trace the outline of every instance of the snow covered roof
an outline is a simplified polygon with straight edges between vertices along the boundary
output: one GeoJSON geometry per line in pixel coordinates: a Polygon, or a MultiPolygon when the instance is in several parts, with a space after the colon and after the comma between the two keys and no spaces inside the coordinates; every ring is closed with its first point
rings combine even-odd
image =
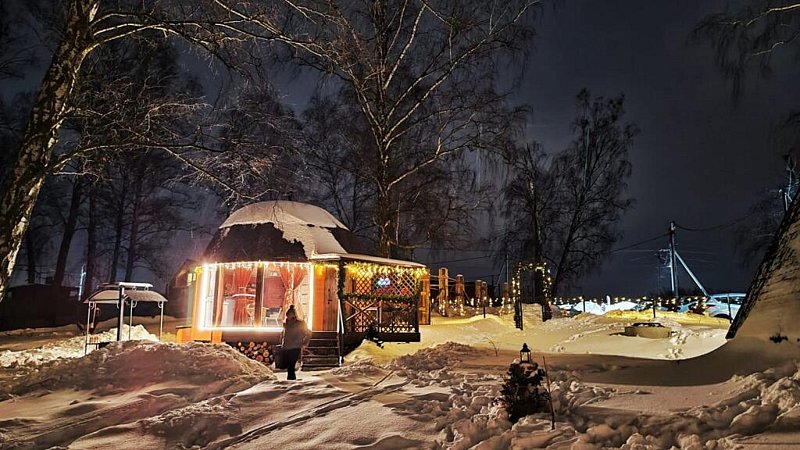
{"type": "Polygon", "coordinates": [[[308,204],[290,201],[267,201],[244,206],[231,214],[219,228],[224,228],[236,225],[248,225],[266,223],[276,224],[280,228],[291,228],[295,226],[313,226],[327,228],[340,228],[347,229],[347,227],[339,221],[331,214],[322,208],[308,204]]]}
{"type": "Polygon", "coordinates": [[[341,260],[341,259],[371,262],[388,265],[394,265],[406,267],[416,267],[423,268],[427,266],[415,262],[367,255],[351,253],[345,253],[343,254],[328,254],[316,255],[311,259],[318,261],[341,260]]]}
{"type": "Polygon", "coordinates": [[[346,259],[366,261],[410,267],[425,267],[419,263],[378,257],[365,254],[368,250],[348,228],[328,212],[321,208],[303,203],[287,201],[269,201],[246,206],[234,212],[222,224],[206,250],[205,259],[209,262],[267,261],[291,261],[300,262],[314,260],[333,260],[346,259]]]}
{"type": "Polygon", "coordinates": [[[349,233],[348,228],[328,212],[316,206],[292,201],[270,201],[248,205],[237,210],[219,227],[221,233],[231,233],[233,229],[244,230],[258,230],[257,234],[269,233],[271,229],[262,225],[270,224],[282,234],[282,239],[291,243],[297,243],[301,245],[302,255],[298,255],[296,249],[289,249],[271,238],[268,245],[279,251],[257,258],[262,259],[284,256],[293,259],[303,255],[305,260],[321,253],[346,253],[347,251],[334,235],[333,230],[338,230],[349,233]]]}
{"type": "MultiPolygon", "coordinates": [[[[105,285],[84,300],[84,303],[95,302],[95,303],[116,304],[119,299],[119,291],[117,285],[105,285]]],[[[167,299],[155,291],[140,289],[125,289],[124,292],[127,298],[137,302],[151,302],[155,303],[162,302],[167,302],[167,299]]]]}

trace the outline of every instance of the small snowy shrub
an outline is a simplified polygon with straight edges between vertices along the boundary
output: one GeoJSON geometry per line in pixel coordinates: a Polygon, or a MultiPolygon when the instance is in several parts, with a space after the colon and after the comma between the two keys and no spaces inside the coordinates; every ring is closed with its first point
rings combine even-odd
{"type": "Polygon", "coordinates": [[[501,391],[501,402],[507,411],[511,422],[515,423],[522,417],[539,412],[544,412],[548,410],[549,394],[541,387],[546,372],[535,363],[529,364],[522,364],[515,362],[510,365],[504,380],[501,391]]]}

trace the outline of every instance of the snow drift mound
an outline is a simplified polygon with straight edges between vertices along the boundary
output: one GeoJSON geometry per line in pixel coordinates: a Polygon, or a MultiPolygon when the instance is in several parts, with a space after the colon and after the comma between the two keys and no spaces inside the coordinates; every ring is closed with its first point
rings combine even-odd
{"type": "Polygon", "coordinates": [[[782,366],[744,377],[733,377],[744,390],[740,393],[713,405],[696,407],[675,415],[636,416],[623,420],[609,416],[604,422],[597,422],[588,417],[575,421],[575,414],[569,418],[574,422],[579,422],[580,428],[586,431],[579,436],[577,444],[592,444],[583,448],[618,446],[627,450],[647,448],[664,449],[677,447],[690,449],[715,448],[719,449],[742,448],[730,439],[762,433],[768,429],[783,430],[796,430],[800,423],[800,367],[795,363],[788,363],[782,366]]]}
{"type": "Polygon", "coordinates": [[[73,389],[98,391],[103,394],[125,390],[132,390],[145,386],[168,382],[189,383],[219,392],[246,388],[260,381],[276,378],[269,368],[248,358],[229,346],[194,343],[180,345],[145,341],[127,341],[110,344],[107,348],[94,351],[81,358],[57,360],[44,364],[40,370],[23,379],[0,388],[0,396],[21,395],[39,390],[73,389]]]}
{"type": "Polygon", "coordinates": [[[407,355],[396,358],[390,365],[393,369],[400,370],[425,371],[433,371],[448,368],[457,367],[461,360],[466,356],[470,356],[482,354],[481,351],[470,346],[452,342],[447,342],[430,348],[424,348],[411,355],[407,355]]]}
{"type": "MultiPolygon", "coordinates": [[[[85,355],[85,337],[82,333],[80,336],[49,342],[40,347],[17,351],[6,351],[0,352],[0,368],[14,368],[26,366],[38,366],[47,362],[63,358],[77,358],[85,355]]],[[[123,325],[122,332],[123,336],[129,336],[133,340],[139,340],[158,341],[157,337],[149,332],[141,325],[131,326],[123,325]]],[[[97,340],[101,342],[116,341],[116,328],[113,329],[94,335],[97,340]]]]}

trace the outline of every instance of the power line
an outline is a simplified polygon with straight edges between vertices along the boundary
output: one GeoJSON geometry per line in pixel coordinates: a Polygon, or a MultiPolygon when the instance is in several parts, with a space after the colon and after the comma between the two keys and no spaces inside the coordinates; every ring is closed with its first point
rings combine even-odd
{"type": "Polygon", "coordinates": [[[713,226],[702,228],[698,228],[686,227],[676,224],[676,227],[682,230],[692,232],[699,232],[716,231],[725,229],[736,225],[757,213],[759,211],[752,211],[730,222],[725,223],[713,226]]]}
{"type": "Polygon", "coordinates": [[[481,256],[478,257],[466,258],[451,260],[438,261],[429,263],[430,265],[441,264],[457,262],[469,261],[481,259],[490,258],[492,254],[489,254],[481,256]]]}
{"type": "Polygon", "coordinates": [[[612,250],[610,253],[615,253],[619,252],[651,242],[661,239],[669,235],[667,233],[663,233],[653,237],[633,244],[620,248],[612,250]]]}

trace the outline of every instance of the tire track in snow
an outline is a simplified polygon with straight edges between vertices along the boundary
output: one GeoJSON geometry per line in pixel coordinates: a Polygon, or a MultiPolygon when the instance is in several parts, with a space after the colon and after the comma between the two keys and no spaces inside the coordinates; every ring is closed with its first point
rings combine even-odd
{"type": "Polygon", "coordinates": [[[175,403],[174,397],[168,396],[156,396],[147,394],[144,398],[140,398],[129,403],[108,407],[101,407],[95,410],[67,419],[60,423],[44,422],[33,427],[33,434],[10,439],[6,442],[0,442],[0,448],[40,448],[58,445],[67,445],[82,436],[110,426],[117,425],[118,420],[129,422],[161,413],[165,409],[170,409],[175,403]]]}
{"type": "Polygon", "coordinates": [[[371,400],[375,395],[390,393],[398,390],[410,383],[408,380],[378,389],[378,386],[395,374],[393,370],[371,385],[361,390],[332,399],[309,408],[303,409],[285,418],[268,423],[241,434],[210,445],[206,448],[214,450],[226,448],[232,448],[238,445],[247,443],[281,429],[345,407],[353,406],[371,400]]]}

